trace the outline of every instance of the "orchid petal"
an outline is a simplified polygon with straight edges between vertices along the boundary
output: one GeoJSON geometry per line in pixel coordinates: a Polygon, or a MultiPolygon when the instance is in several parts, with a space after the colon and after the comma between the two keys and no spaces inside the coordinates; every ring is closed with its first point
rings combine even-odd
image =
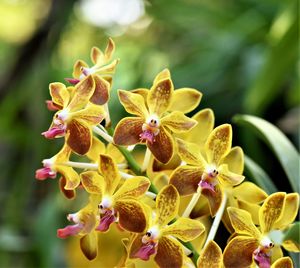
{"type": "Polygon", "coordinates": [[[72,74],[74,78],[80,78],[80,77],[82,73],[82,68],[84,67],[88,67],[87,63],[81,60],[79,60],[75,62],[73,69],[73,74],[72,74]]]}
{"type": "Polygon", "coordinates": [[[160,268],[168,268],[172,267],[173,268],[178,268],[182,267],[183,261],[183,251],[180,243],[174,239],[169,238],[165,237],[162,237],[159,241],[158,245],[157,252],[154,259],[157,264],[158,264],[160,268]]]}
{"type": "Polygon", "coordinates": [[[268,196],[265,191],[264,191],[252,182],[245,181],[239,185],[233,188],[233,195],[237,197],[237,199],[243,200],[244,201],[253,203],[258,204],[265,200],[267,197],[268,196]]]}
{"type": "Polygon", "coordinates": [[[228,154],[224,157],[222,159],[220,163],[221,164],[227,164],[230,171],[235,173],[238,174],[242,174],[244,169],[244,154],[242,148],[238,146],[234,147],[233,147],[228,154]]]}
{"type": "Polygon", "coordinates": [[[213,192],[210,190],[202,187],[201,194],[207,198],[209,205],[211,215],[213,218],[219,209],[222,202],[223,197],[223,193],[219,185],[218,184],[214,186],[214,192],[213,192]]]}
{"type": "Polygon", "coordinates": [[[107,154],[111,156],[115,161],[117,163],[124,163],[126,162],[124,157],[123,155],[116,146],[111,143],[110,142],[107,146],[106,151],[107,149],[107,154]]]}
{"type": "Polygon", "coordinates": [[[99,154],[104,153],[106,152],[105,144],[102,142],[97,138],[93,136],[92,140],[92,144],[89,151],[87,152],[86,156],[91,160],[94,162],[98,162],[99,158],[99,154]]]}
{"type": "Polygon", "coordinates": [[[197,123],[197,121],[186,116],[181,112],[177,111],[176,111],[164,116],[161,120],[161,124],[169,128],[172,132],[177,133],[185,132],[193,128],[197,123]]]}
{"type": "Polygon", "coordinates": [[[145,118],[148,116],[148,112],[145,105],[144,98],[140,95],[136,93],[131,93],[133,92],[123,90],[119,90],[118,93],[119,99],[121,103],[124,107],[127,112],[131,114],[132,114],[145,118]]]}
{"type": "Polygon", "coordinates": [[[293,263],[290,257],[283,257],[279,259],[272,264],[271,268],[294,268],[293,263]]]}
{"type": "Polygon", "coordinates": [[[92,61],[92,63],[96,65],[97,63],[101,64],[105,63],[103,61],[104,55],[102,51],[97,47],[92,47],[90,55],[90,57],[92,61]]]}
{"type": "Polygon", "coordinates": [[[259,214],[260,225],[262,233],[268,233],[273,227],[274,223],[279,220],[282,216],[284,208],[286,194],[282,192],[278,192],[269,196],[264,202],[264,203],[260,209],[259,214]]]}
{"type": "Polygon", "coordinates": [[[107,74],[113,74],[115,71],[116,67],[119,62],[119,59],[116,59],[112,61],[112,62],[101,67],[96,70],[95,73],[100,75],[104,73],[107,74]]]}
{"type": "Polygon", "coordinates": [[[61,174],[66,179],[66,183],[64,189],[67,190],[73,190],[78,187],[78,186],[80,183],[80,178],[77,172],[72,168],[67,166],[59,165],[55,165],[55,170],[61,174]]]}
{"type": "Polygon", "coordinates": [[[105,50],[104,54],[105,56],[105,60],[108,61],[110,60],[115,50],[115,46],[114,41],[110,38],[109,37],[108,43],[105,50]]]}
{"type": "Polygon", "coordinates": [[[165,69],[163,70],[159,73],[156,76],[153,83],[154,84],[158,83],[161,80],[166,79],[171,77],[171,75],[169,69],[165,69]]]}
{"type": "Polygon", "coordinates": [[[121,120],[116,127],[114,134],[114,143],[118,145],[126,145],[124,146],[130,145],[134,145],[141,142],[140,140],[140,136],[139,136],[142,132],[142,126],[144,122],[144,119],[139,117],[126,117],[121,120]]]}
{"type": "Polygon", "coordinates": [[[160,191],[156,199],[157,214],[156,223],[160,226],[164,226],[170,222],[171,220],[175,218],[178,213],[179,205],[180,200],[178,192],[174,186],[172,185],[167,185],[160,191]]]}
{"type": "Polygon", "coordinates": [[[80,174],[82,184],[86,191],[91,194],[97,194],[103,196],[105,188],[105,184],[104,177],[99,174],[95,171],[87,171],[80,174]]]}
{"type": "Polygon", "coordinates": [[[218,165],[222,157],[224,156],[230,151],[232,139],[232,130],[231,125],[227,124],[223,124],[223,125],[216,127],[210,134],[207,140],[205,145],[205,149],[207,156],[208,163],[212,163],[218,165]]]}
{"type": "Polygon", "coordinates": [[[180,166],[174,170],[170,177],[170,181],[169,183],[175,186],[181,196],[182,194],[183,196],[192,194],[196,192],[197,191],[199,182],[200,182],[202,173],[202,169],[198,168],[199,167],[185,166],[180,166]]]}
{"type": "Polygon", "coordinates": [[[88,260],[92,260],[96,258],[98,253],[98,240],[96,232],[92,232],[84,236],[80,239],[80,247],[85,256],[88,260]]]}
{"type": "Polygon", "coordinates": [[[105,115],[104,109],[100,106],[98,105],[94,105],[90,104],[85,108],[79,111],[72,113],[72,118],[77,119],[83,120],[85,122],[89,125],[96,125],[98,124],[104,119],[105,115]]]}
{"type": "Polygon", "coordinates": [[[94,75],[93,77],[95,82],[95,89],[93,94],[90,99],[91,102],[97,105],[103,105],[108,102],[109,98],[110,83],[105,80],[98,75],[94,75]]]}
{"type": "Polygon", "coordinates": [[[52,98],[53,103],[62,107],[66,107],[69,101],[70,96],[64,84],[60,83],[51,83],[49,86],[50,94],[52,98]]]}
{"type": "Polygon", "coordinates": [[[237,206],[237,207],[250,213],[251,214],[252,220],[255,225],[259,225],[259,215],[260,205],[250,202],[239,200],[237,200],[238,205],[237,206]]]}
{"type": "Polygon", "coordinates": [[[65,177],[63,175],[59,180],[59,186],[60,190],[67,199],[74,199],[76,195],[76,191],[74,190],[66,190],[65,187],[67,183],[67,181],[65,177]]]}
{"type": "Polygon", "coordinates": [[[202,97],[202,93],[195,89],[189,88],[179,88],[181,89],[176,89],[174,92],[171,106],[169,108],[170,111],[179,111],[185,113],[191,112],[192,111],[198,106],[200,102],[202,97]]]}
{"type": "Polygon", "coordinates": [[[203,249],[197,262],[197,267],[200,268],[222,268],[222,251],[218,245],[217,243],[212,240],[208,242],[207,246],[203,249]]]}
{"type": "Polygon", "coordinates": [[[226,187],[234,186],[239,184],[243,181],[245,177],[242,175],[237,174],[232,172],[228,170],[228,165],[226,164],[221,164],[223,165],[219,166],[218,171],[219,173],[218,178],[221,184],[226,187]]]}
{"type": "Polygon", "coordinates": [[[290,252],[292,252],[299,253],[300,251],[300,247],[299,243],[296,242],[292,240],[287,240],[283,241],[282,245],[284,249],[290,252]]]}

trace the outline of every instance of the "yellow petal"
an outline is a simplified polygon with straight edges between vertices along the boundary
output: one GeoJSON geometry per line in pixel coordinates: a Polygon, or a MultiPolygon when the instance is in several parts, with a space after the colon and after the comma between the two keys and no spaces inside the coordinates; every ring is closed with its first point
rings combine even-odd
{"type": "Polygon", "coordinates": [[[105,182],[103,176],[102,176],[95,171],[87,171],[80,174],[82,184],[86,191],[91,194],[97,194],[102,196],[104,192],[105,188],[105,182]]]}
{"type": "Polygon", "coordinates": [[[72,151],[70,147],[65,143],[64,144],[62,148],[52,159],[53,159],[55,164],[57,164],[65,162],[69,160],[70,155],[72,151]]]}
{"type": "Polygon", "coordinates": [[[299,243],[296,242],[292,240],[285,240],[284,242],[283,240],[282,246],[283,246],[285,250],[292,252],[294,252],[299,253],[300,251],[300,247],[299,243]]]}
{"type": "Polygon", "coordinates": [[[93,136],[92,140],[92,144],[90,149],[86,155],[88,158],[94,162],[98,162],[99,160],[99,154],[104,153],[105,153],[106,147],[105,149],[105,144],[98,139],[93,136]]]}
{"type": "Polygon", "coordinates": [[[141,142],[140,140],[140,136],[139,136],[142,132],[142,126],[144,122],[144,119],[139,117],[126,117],[121,120],[117,125],[115,130],[113,140],[114,138],[114,143],[118,145],[126,145],[126,146],[130,145],[134,145],[141,142]]]}
{"type": "Polygon", "coordinates": [[[101,154],[100,155],[100,159],[99,170],[105,180],[106,186],[105,190],[107,194],[112,195],[117,187],[119,183],[121,178],[120,177],[118,169],[115,163],[111,157],[107,155],[101,154]]]}
{"type": "Polygon", "coordinates": [[[217,243],[212,240],[208,242],[207,246],[203,249],[197,262],[197,267],[200,268],[221,268],[222,266],[222,251],[218,245],[217,243]]]}
{"type": "Polygon", "coordinates": [[[283,212],[282,216],[279,220],[275,222],[274,227],[276,229],[284,229],[290,224],[294,221],[298,213],[299,205],[299,194],[297,193],[290,193],[292,194],[287,194],[285,200],[285,204],[283,208],[283,212]]]}
{"type": "Polygon", "coordinates": [[[80,178],[76,171],[72,168],[67,166],[57,165],[55,167],[56,171],[60,173],[66,179],[66,183],[64,187],[65,190],[73,190],[78,187],[78,186],[80,183],[80,178]]]}
{"type": "Polygon", "coordinates": [[[236,198],[244,201],[253,203],[258,204],[265,200],[267,197],[268,196],[265,191],[264,191],[256,185],[254,183],[246,181],[237,186],[233,188],[233,194],[236,198]]]}
{"type": "Polygon", "coordinates": [[[144,88],[138,88],[130,91],[133,93],[135,93],[140,95],[144,98],[144,102],[146,103],[149,90],[150,89],[144,88]]]}
{"type": "Polygon", "coordinates": [[[238,205],[238,209],[239,208],[246,211],[250,213],[254,224],[257,225],[259,225],[259,214],[260,206],[254,203],[249,202],[240,200],[237,201],[238,205]]]}
{"type": "Polygon", "coordinates": [[[60,83],[51,83],[49,86],[50,94],[54,103],[62,107],[66,107],[69,101],[70,96],[64,84],[60,83]]]}
{"type": "Polygon", "coordinates": [[[234,186],[239,184],[243,181],[245,177],[242,175],[237,174],[232,172],[228,170],[228,165],[224,164],[222,164],[222,165],[218,167],[218,173],[219,171],[218,179],[223,186],[227,187],[234,186]]]}
{"type": "Polygon", "coordinates": [[[283,257],[283,253],[281,247],[279,245],[275,245],[273,249],[272,247],[271,254],[271,263],[272,263],[279,259],[283,257]]]}
{"type": "Polygon", "coordinates": [[[95,89],[93,94],[90,99],[91,102],[98,105],[103,105],[108,102],[109,98],[110,83],[98,75],[93,75],[93,76],[95,83],[95,89]]]}
{"type": "Polygon", "coordinates": [[[59,180],[59,186],[60,190],[67,199],[74,199],[76,196],[76,191],[74,190],[66,190],[65,188],[67,181],[65,177],[63,175],[59,180]]]}
{"type": "Polygon", "coordinates": [[[138,176],[126,180],[123,184],[117,191],[114,195],[113,194],[115,200],[121,200],[129,198],[136,198],[140,197],[145,193],[146,193],[150,185],[150,182],[148,178],[140,176],[138,176]]]}
{"type": "Polygon", "coordinates": [[[104,109],[101,106],[97,105],[90,104],[85,108],[79,111],[75,112],[71,114],[72,118],[77,119],[79,119],[85,122],[89,125],[96,125],[98,124],[104,119],[105,115],[104,109]]]}
{"type": "Polygon", "coordinates": [[[110,142],[107,146],[106,151],[107,149],[107,154],[109,155],[114,159],[116,163],[122,163],[126,162],[124,157],[123,155],[116,146],[111,143],[110,142]]]}
{"type": "Polygon", "coordinates": [[[214,217],[218,211],[220,207],[223,197],[223,193],[218,183],[214,188],[215,192],[211,192],[210,190],[206,189],[202,189],[201,194],[207,198],[209,205],[211,216],[214,217]]]}
{"type": "Polygon", "coordinates": [[[165,69],[163,70],[159,73],[156,76],[154,80],[154,83],[152,84],[155,84],[159,82],[161,80],[166,79],[171,77],[171,75],[169,69],[165,69]]]}
{"type": "Polygon", "coordinates": [[[178,213],[179,205],[179,196],[178,192],[174,186],[172,185],[167,185],[161,190],[157,196],[156,200],[157,214],[156,219],[156,223],[160,226],[164,226],[170,222],[171,220],[175,218],[178,213]]]}
{"type": "Polygon", "coordinates": [[[294,268],[293,263],[290,257],[282,257],[272,264],[271,268],[294,268]]]}
{"type": "Polygon", "coordinates": [[[202,97],[202,93],[195,89],[189,88],[179,88],[181,89],[176,89],[174,92],[172,103],[169,109],[171,111],[180,111],[184,113],[187,113],[192,111],[198,106],[200,102],[202,97]]]}
{"type": "Polygon", "coordinates": [[[145,118],[148,116],[148,112],[145,105],[144,99],[141,95],[127,91],[123,90],[119,90],[118,93],[119,99],[121,103],[124,107],[127,112],[141,117],[145,118]]]}
{"type": "Polygon", "coordinates": [[[179,193],[179,194],[184,196],[187,195],[193,194],[197,191],[199,182],[201,181],[202,170],[200,168],[191,166],[180,166],[174,170],[170,177],[170,181],[169,183],[175,186],[179,193]]]}
{"type": "Polygon", "coordinates": [[[115,45],[114,41],[110,38],[109,37],[108,43],[105,50],[104,55],[105,53],[105,60],[108,61],[110,60],[115,50],[115,45]]]}
{"type": "Polygon", "coordinates": [[[248,212],[241,209],[235,208],[230,206],[227,210],[233,227],[238,234],[247,235],[257,239],[258,240],[260,239],[261,235],[259,231],[255,225],[253,224],[251,216],[248,212]]]}
{"type": "Polygon", "coordinates": [[[221,164],[227,164],[230,171],[235,173],[238,174],[242,174],[244,169],[244,154],[242,148],[238,146],[234,147],[233,147],[227,155],[221,160],[221,164]]]}
{"type": "Polygon", "coordinates": [[[140,201],[139,201],[132,199],[123,199],[116,202],[114,207],[118,213],[119,219],[119,223],[121,227],[130,232],[135,232],[139,233],[144,231],[146,228],[146,214],[140,201]]]}
{"type": "Polygon", "coordinates": [[[119,63],[119,59],[116,59],[114,60],[110,63],[103,66],[97,69],[95,73],[100,75],[104,73],[107,75],[110,75],[114,73],[117,65],[119,63]]]}
{"type": "Polygon", "coordinates": [[[150,150],[156,159],[164,164],[167,164],[171,159],[173,155],[174,151],[174,143],[172,135],[162,126],[161,125],[159,133],[156,137],[155,135],[155,140],[152,144],[147,141],[147,146],[150,150]]]}
{"type": "Polygon", "coordinates": [[[237,236],[230,241],[226,247],[223,254],[223,261],[225,268],[243,268],[251,266],[253,262],[252,257],[253,257],[253,253],[258,246],[259,246],[258,241],[254,238],[249,237],[237,236]]]}
{"type": "Polygon", "coordinates": [[[172,132],[177,133],[185,132],[193,128],[197,123],[197,121],[187,117],[182,112],[176,111],[177,112],[173,112],[167,115],[161,119],[161,124],[168,127],[172,132]]]}
{"type": "Polygon", "coordinates": [[[104,56],[102,51],[97,47],[92,47],[90,55],[91,61],[92,59],[93,64],[97,64],[98,63],[103,62],[103,56],[104,56]]]}
{"type": "Polygon", "coordinates": [[[158,115],[159,117],[163,112],[167,111],[171,103],[174,89],[173,83],[172,83],[171,79],[167,78],[167,79],[160,80],[152,86],[148,94],[147,99],[147,103],[151,114],[153,113],[158,115]]]}
{"type": "Polygon", "coordinates": [[[282,192],[278,192],[271,195],[266,199],[259,212],[259,215],[260,225],[262,233],[268,233],[273,227],[274,223],[280,219],[281,218],[285,203],[285,200],[286,194],[282,192]]]}
{"type": "Polygon", "coordinates": [[[207,157],[208,163],[212,163],[218,165],[221,158],[227,154],[230,151],[232,139],[232,130],[231,125],[227,124],[223,124],[223,125],[217,127],[211,132],[205,145],[205,149],[207,157]]]}
{"type": "Polygon", "coordinates": [[[89,150],[91,146],[92,142],[92,134],[91,130],[85,122],[81,120],[77,120],[73,119],[72,121],[68,123],[67,128],[67,133],[69,134],[66,139],[67,139],[67,143],[70,148],[76,153],[80,155],[82,155],[86,154],[89,150]]]}
{"type": "Polygon", "coordinates": [[[179,242],[174,239],[169,238],[165,237],[162,237],[159,241],[156,255],[155,256],[155,261],[159,266],[161,268],[171,268],[169,267],[176,268],[181,268],[183,263],[183,251],[181,246],[179,242]]]}
{"type": "Polygon", "coordinates": [[[72,74],[74,78],[79,78],[81,76],[82,72],[82,67],[88,67],[88,66],[84,61],[80,60],[79,60],[75,62],[73,69],[73,74],[72,74]]]}
{"type": "Polygon", "coordinates": [[[163,236],[170,235],[174,236],[185,242],[187,242],[193,240],[197,237],[204,232],[205,228],[203,224],[196,220],[191,219],[187,218],[179,218],[176,222],[170,225],[163,229],[162,233],[163,236]]]}
{"type": "Polygon", "coordinates": [[[95,83],[93,77],[89,75],[77,84],[76,83],[74,95],[68,106],[68,108],[72,111],[74,111],[83,107],[86,105],[93,94],[95,89],[95,83]]]}
{"type": "Polygon", "coordinates": [[[91,233],[84,236],[80,239],[80,247],[85,256],[88,260],[92,260],[96,258],[98,253],[98,241],[96,232],[91,232],[91,233]]]}

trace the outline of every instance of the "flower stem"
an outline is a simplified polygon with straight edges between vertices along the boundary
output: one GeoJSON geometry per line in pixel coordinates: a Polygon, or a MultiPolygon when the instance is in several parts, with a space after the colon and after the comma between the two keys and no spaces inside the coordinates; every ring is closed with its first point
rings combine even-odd
{"type": "Polygon", "coordinates": [[[151,155],[151,152],[148,147],[147,147],[144,158],[143,164],[141,170],[143,172],[145,172],[149,164],[150,159],[151,155]]]}
{"type": "Polygon", "coordinates": [[[182,217],[189,217],[190,214],[195,206],[201,195],[202,188],[199,186],[198,185],[197,191],[192,197],[192,198],[189,203],[182,215],[182,217]]]}
{"type": "Polygon", "coordinates": [[[224,195],[219,209],[215,217],[209,233],[207,237],[206,241],[203,247],[204,248],[205,248],[209,241],[214,240],[214,238],[218,229],[220,223],[226,206],[227,200],[227,196],[226,191],[224,191],[224,195]]]}
{"type": "Polygon", "coordinates": [[[119,175],[120,174],[122,178],[126,180],[127,179],[133,178],[135,176],[126,173],[124,172],[119,171],[119,175]]]}
{"type": "Polygon", "coordinates": [[[199,255],[197,251],[195,249],[191,243],[192,242],[186,242],[180,241],[182,245],[190,250],[192,254],[192,256],[189,256],[193,262],[196,266],[197,268],[197,261],[199,257],[199,255]]]}
{"type": "Polygon", "coordinates": [[[105,127],[109,127],[111,124],[110,114],[109,110],[108,103],[105,103],[104,105],[104,109],[106,113],[105,122],[105,127]]]}
{"type": "Polygon", "coordinates": [[[113,139],[110,135],[100,128],[96,126],[94,126],[93,129],[94,132],[100,136],[109,143],[113,143],[113,139]]]}
{"type": "Polygon", "coordinates": [[[69,161],[62,163],[62,165],[71,167],[75,168],[88,169],[97,170],[98,168],[98,164],[96,163],[86,163],[78,162],[69,161]]]}

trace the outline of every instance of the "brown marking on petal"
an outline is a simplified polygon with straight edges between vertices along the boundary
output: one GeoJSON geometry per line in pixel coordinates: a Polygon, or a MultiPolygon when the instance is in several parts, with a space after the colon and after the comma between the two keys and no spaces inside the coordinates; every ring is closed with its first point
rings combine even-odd
{"type": "Polygon", "coordinates": [[[183,252],[182,248],[179,243],[172,239],[172,240],[166,237],[162,237],[159,241],[156,255],[154,259],[157,264],[158,264],[160,268],[170,268],[170,267],[174,268],[178,268],[182,267],[183,263],[183,252]]]}
{"type": "Polygon", "coordinates": [[[102,194],[102,193],[104,186],[104,179],[101,175],[94,171],[87,171],[80,174],[82,184],[87,192],[91,194],[102,194]]]}
{"type": "Polygon", "coordinates": [[[96,258],[98,253],[97,234],[94,232],[91,233],[84,236],[80,239],[80,247],[83,253],[88,260],[92,260],[96,258]]]}
{"type": "Polygon", "coordinates": [[[73,119],[67,126],[67,132],[69,135],[67,138],[67,143],[74,152],[80,155],[82,155],[86,154],[89,150],[91,146],[92,140],[92,134],[90,128],[86,126],[86,124],[81,121],[75,120],[73,119]]]}
{"type": "Polygon", "coordinates": [[[51,98],[52,96],[52,100],[55,106],[61,107],[66,106],[69,100],[69,95],[64,84],[60,83],[56,82],[58,83],[50,83],[49,87],[51,98]]]}
{"type": "Polygon", "coordinates": [[[97,47],[92,47],[90,57],[94,65],[95,64],[96,64],[103,59],[103,54],[101,50],[97,47]]]}
{"type": "Polygon", "coordinates": [[[165,69],[161,71],[161,72],[157,74],[154,80],[153,84],[155,84],[159,82],[161,80],[166,79],[171,77],[171,75],[169,69],[165,68],[165,69]]]}
{"type": "Polygon", "coordinates": [[[211,215],[213,217],[214,217],[218,210],[221,204],[222,200],[223,193],[218,184],[214,186],[215,193],[207,189],[202,189],[202,195],[203,195],[208,199],[211,215]]]}
{"type": "Polygon", "coordinates": [[[120,201],[116,201],[115,208],[118,213],[119,219],[119,223],[121,227],[130,232],[135,232],[139,233],[144,231],[146,227],[146,220],[145,213],[143,209],[141,204],[137,201],[132,199],[127,199],[126,201],[124,200],[120,201]]]}
{"type": "Polygon", "coordinates": [[[82,73],[82,67],[88,67],[88,66],[84,61],[80,60],[79,60],[75,62],[73,69],[73,74],[72,74],[74,78],[79,78],[82,73]]]}
{"type": "Polygon", "coordinates": [[[174,170],[174,171],[171,175],[169,183],[175,186],[179,193],[179,194],[184,196],[187,195],[193,194],[197,191],[198,185],[201,179],[202,173],[201,169],[197,167],[187,166],[181,166],[174,170]]]}
{"type": "Polygon", "coordinates": [[[110,86],[109,82],[108,82],[99,76],[98,75],[94,75],[93,77],[95,82],[95,90],[90,100],[93,103],[98,105],[102,105],[108,102],[109,98],[109,92],[110,86]]]}
{"type": "Polygon", "coordinates": [[[197,123],[197,121],[186,116],[181,112],[177,111],[175,111],[167,115],[161,119],[161,124],[168,127],[171,131],[175,133],[179,133],[186,132],[193,128],[197,123]]]}
{"type": "Polygon", "coordinates": [[[130,245],[128,245],[129,251],[129,258],[138,258],[135,255],[144,244],[142,243],[142,239],[144,235],[144,233],[140,233],[142,234],[134,234],[134,235],[131,241],[130,245]]]}
{"type": "Polygon", "coordinates": [[[222,266],[222,251],[218,245],[217,243],[212,240],[211,240],[204,249],[201,253],[199,258],[197,262],[197,267],[200,268],[221,268],[222,266]]]}
{"type": "Polygon", "coordinates": [[[60,190],[67,199],[74,199],[76,195],[76,191],[74,190],[67,190],[64,188],[66,185],[67,180],[66,179],[63,175],[59,180],[59,186],[60,190]]]}
{"type": "Polygon", "coordinates": [[[155,113],[159,116],[160,115],[167,110],[171,103],[171,101],[174,89],[173,86],[171,79],[164,79],[166,80],[162,80],[157,83],[153,85],[148,94],[147,99],[147,103],[151,112],[151,113],[155,113]]]}
{"type": "Polygon", "coordinates": [[[255,250],[259,245],[258,241],[254,238],[238,236],[238,237],[233,238],[226,247],[224,251],[223,257],[223,261],[225,268],[243,268],[251,266],[253,262],[253,253],[255,250]]]}
{"type": "Polygon", "coordinates": [[[140,143],[140,136],[139,136],[142,132],[142,126],[144,122],[144,119],[139,117],[126,117],[121,120],[116,127],[114,134],[114,143],[118,145],[126,145],[124,146],[130,145],[134,145],[140,143]]]}
{"type": "Polygon", "coordinates": [[[147,146],[150,150],[156,159],[164,164],[167,164],[171,159],[173,155],[174,151],[174,146],[173,137],[165,130],[163,126],[161,126],[159,132],[157,136],[155,136],[155,140],[152,144],[149,142],[147,142],[147,146]]]}
{"type": "Polygon", "coordinates": [[[293,263],[290,257],[283,257],[277,260],[277,261],[273,263],[271,267],[274,268],[294,268],[293,263]]]}
{"type": "Polygon", "coordinates": [[[121,103],[124,107],[127,112],[141,117],[146,117],[148,114],[143,97],[139,94],[128,91],[123,90],[119,90],[118,93],[119,99],[121,103]]]}
{"type": "Polygon", "coordinates": [[[107,60],[108,62],[111,58],[113,54],[115,49],[115,45],[113,40],[110,38],[109,38],[107,46],[104,53],[105,53],[106,62],[107,60]]]}

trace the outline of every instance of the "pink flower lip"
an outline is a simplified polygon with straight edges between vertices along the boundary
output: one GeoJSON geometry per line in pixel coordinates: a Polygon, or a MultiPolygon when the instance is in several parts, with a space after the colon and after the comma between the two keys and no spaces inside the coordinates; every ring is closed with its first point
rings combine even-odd
{"type": "Polygon", "coordinates": [[[45,138],[50,139],[52,139],[58,136],[63,136],[65,134],[65,130],[64,128],[55,126],[56,127],[53,127],[47,131],[43,132],[42,134],[45,138]]]}
{"type": "Polygon", "coordinates": [[[203,189],[207,189],[214,193],[215,193],[215,190],[214,185],[204,180],[201,180],[199,184],[198,185],[203,189]]]}
{"type": "Polygon", "coordinates": [[[83,228],[83,225],[80,223],[73,225],[69,225],[62,229],[58,229],[57,231],[57,235],[59,238],[63,238],[63,239],[73,235],[77,235],[83,228]]]}
{"type": "Polygon", "coordinates": [[[155,137],[154,133],[148,130],[146,130],[142,132],[139,136],[141,141],[148,141],[151,145],[154,141],[155,143],[155,137]]]}
{"type": "Polygon", "coordinates": [[[258,268],[270,268],[271,266],[270,255],[259,248],[258,248],[254,251],[253,256],[254,254],[254,259],[255,263],[260,267],[258,268]]]}
{"type": "Polygon", "coordinates": [[[115,216],[111,210],[107,210],[101,218],[100,221],[100,223],[96,229],[98,231],[104,232],[108,230],[111,224],[116,221],[116,217],[115,216]]]}
{"type": "Polygon", "coordinates": [[[54,102],[50,100],[46,100],[47,109],[51,111],[56,111],[60,110],[60,107],[54,103],[54,102]]]}
{"type": "Polygon", "coordinates": [[[156,247],[157,243],[151,241],[142,246],[134,255],[134,257],[139,258],[146,261],[149,260],[150,256],[156,253],[156,247]]]}
{"type": "Polygon", "coordinates": [[[56,178],[56,172],[54,171],[49,167],[45,167],[37,170],[36,169],[35,178],[39,180],[44,180],[48,178],[52,178],[52,179],[56,178]]]}
{"type": "Polygon", "coordinates": [[[75,85],[80,82],[80,79],[72,78],[65,78],[65,80],[71,84],[75,85]]]}

